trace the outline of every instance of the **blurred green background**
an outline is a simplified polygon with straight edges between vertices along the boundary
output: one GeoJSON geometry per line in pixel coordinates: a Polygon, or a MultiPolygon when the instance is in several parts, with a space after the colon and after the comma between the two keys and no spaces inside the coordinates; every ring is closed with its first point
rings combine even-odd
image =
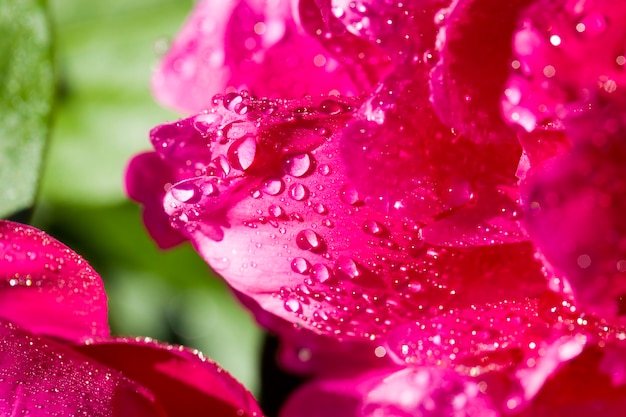
{"type": "Polygon", "coordinates": [[[253,392],[257,391],[261,333],[248,313],[242,310],[222,283],[188,245],[165,252],[159,251],[146,233],[141,222],[139,207],[127,200],[122,187],[125,166],[133,154],[150,148],[147,131],[158,124],[174,120],[181,116],[160,107],[152,100],[149,85],[152,70],[193,6],[192,0],[48,0],[53,27],[56,68],[58,84],[51,138],[45,158],[39,198],[36,206],[33,224],[58,238],[84,256],[102,276],[109,296],[110,320],[113,332],[120,335],[144,335],[197,348],[226,368],[253,392]]]}

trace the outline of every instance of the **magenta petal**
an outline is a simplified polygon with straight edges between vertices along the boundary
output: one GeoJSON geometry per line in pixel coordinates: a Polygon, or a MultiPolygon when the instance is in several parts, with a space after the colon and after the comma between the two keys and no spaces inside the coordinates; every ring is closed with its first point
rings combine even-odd
{"type": "MultiPolygon", "coordinates": [[[[421,318],[433,318],[443,309],[467,308],[471,305],[537,297],[545,290],[546,284],[529,244],[484,245],[462,249],[429,245],[422,239],[420,226],[413,222],[391,218],[362,199],[349,182],[343,162],[339,155],[339,136],[356,103],[352,100],[323,98],[277,102],[239,97],[238,104],[247,111],[234,122],[235,111],[215,119],[229,103],[224,96],[215,108],[194,118],[210,115],[214,122],[203,127],[203,139],[212,150],[211,161],[207,161],[205,170],[171,186],[165,198],[164,210],[171,216],[172,224],[188,237],[202,256],[233,288],[251,298],[264,309],[316,332],[347,338],[376,338],[395,326],[421,318]]],[[[169,132],[181,144],[195,135],[188,127],[191,117],[158,132],[169,132]]],[[[168,137],[160,137],[157,143],[166,142],[168,137]]]]}
{"type": "Polygon", "coordinates": [[[290,398],[280,414],[281,417],[372,417],[378,416],[431,417],[463,416],[485,417],[498,415],[498,411],[490,398],[479,390],[477,381],[462,376],[452,371],[433,368],[408,368],[403,370],[391,369],[367,372],[351,377],[332,379],[319,379],[301,388],[290,398]]]}
{"type": "Polygon", "coordinates": [[[54,342],[40,338],[16,327],[11,323],[0,319],[0,400],[0,415],[58,416],[85,415],[97,417],[114,416],[165,417],[164,413],[150,393],[118,372],[54,342]]]}
{"type": "Polygon", "coordinates": [[[167,164],[154,152],[138,154],[130,161],[127,168],[125,181],[126,191],[129,197],[143,205],[142,217],[145,225],[150,235],[161,249],[165,249],[178,245],[184,241],[184,237],[177,231],[170,226],[169,217],[162,211],[163,200],[166,191],[165,184],[176,179],[173,169],[167,164]]]}
{"type": "Polygon", "coordinates": [[[86,261],[66,246],[41,231],[34,228],[2,220],[0,224],[0,317],[7,319],[36,334],[43,334],[63,339],[80,341],[94,336],[105,337],[109,334],[107,319],[107,299],[100,276],[90,267],[86,261]]]}
{"type": "Polygon", "coordinates": [[[188,112],[196,112],[210,106],[213,95],[226,91],[233,91],[245,88],[255,95],[262,96],[296,98],[306,94],[327,94],[331,92],[353,95],[362,92],[355,88],[349,74],[344,66],[324,50],[317,40],[304,35],[293,19],[289,0],[281,0],[273,3],[236,0],[223,1],[205,0],[199,2],[176,39],[153,78],[153,90],[157,99],[166,105],[188,112]]]}
{"type": "Polygon", "coordinates": [[[153,393],[165,410],[168,417],[183,417],[207,414],[222,417],[261,417],[262,413],[252,395],[223,369],[197,351],[182,347],[157,343],[148,338],[119,338],[111,340],[99,340],[87,345],[77,346],[74,349],[122,373],[127,377],[147,388],[153,393]]]}
{"type": "Polygon", "coordinates": [[[350,180],[371,206],[396,219],[408,219],[426,225],[422,236],[430,243],[448,246],[468,246],[516,242],[527,240],[518,223],[519,214],[516,169],[522,152],[516,140],[499,143],[477,143],[457,134],[438,119],[428,99],[424,65],[411,65],[400,68],[385,80],[374,95],[361,107],[354,120],[344,129],[341,140],[341,152],[350,180]]]}

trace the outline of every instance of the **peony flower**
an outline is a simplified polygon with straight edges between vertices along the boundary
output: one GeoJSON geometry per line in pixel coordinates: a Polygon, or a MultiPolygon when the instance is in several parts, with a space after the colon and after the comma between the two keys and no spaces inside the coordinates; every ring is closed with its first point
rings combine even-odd
{"type": "Polygon", "coordinates": [[[110,337],[107,322],[106,297],[100,277],[81,257],[59,242],[37,229],[2,220],[0,224],[0,406],[1,415],[62,416],[185,416],[203,413],[219,416],[258,416],[262,415],[251,394],[221,368],[197,351],[180,346],[167,345],[148,338],[110,337]]]}
{"type": "MultiPolygon", "coordinates": [[[[380,416],[619,415],[624,398],[623,312],[621,200],[622,100],[615,92],[622,74],[610,64],[620,65],[622,8],[605,2],[540,1],[522,0],[505,5],[493,0],[421,1],[301,1],[294,23],[303,39],[318,39],[356,88],[348,91],[333,71],[319,74],[334,88],[302,97],[298,89],[285,92],[269,83],[257,87],[254,75],[242,81],[223,80],[207,86],[167,67],[171,55],[197,62],[205,47],[184,49],[178,39],[154,79],[169,78],[180,107],[199,113],[152,129],[150,136],[155,151],[134,158],[127,173],[129,196],[144,205],[146,227],[161,246],[187,238],[198,252],[256,312],[265,311],[302,329],[347,343],[368,342],[397,366],[355,364],[336,376],[323,373],[288,400],[283,415],[331,415],[380,416]],[[588,51],[602,50],[599,61],[587,64],[588,51]],[[199,93],[213,99],[201,102],[193,97],[199,93]]],[[[220,47],[247,40],[239,31],[223,38],[205,37],[188,22],[180,39],[220,47]]],[[[246,66],[231,61],[217,70],[237,72],[246,66]]],[[[226,14],[222,23],[237,21],[238,13],[226,14]]],[[[215,70],[198,64],[192,74],[215,70]]],[[[302,83],[312,80],[303,69],[302,83]]],[[[272,65],[261,57],[255,65],[272,65]]],[[[226,60],[240,55],[226,51],[226,60]]],[[[193,16],[209,4],[203,1],[193,16]]]]}

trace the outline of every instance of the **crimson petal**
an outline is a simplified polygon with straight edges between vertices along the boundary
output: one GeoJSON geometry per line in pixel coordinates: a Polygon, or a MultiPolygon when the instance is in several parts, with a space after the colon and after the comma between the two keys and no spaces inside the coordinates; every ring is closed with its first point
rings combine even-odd
{"type": "Polygon", "coordinates": [[[153,393],[169,417],[183,417],[208,413],[215,416],[226,417],[261,417],[262,413],[252,395],[223,369],[197,351],[182,347],[158,343],[149,338],[118,338],[109,340],[97,340],[87,345],[75,346],[74,349],[121,373],[125,376],[147,388],[153,393]]]}
{"type": "Polygon", "coordinates": [[[87,415],[95,417],[115,416],[162,417],[167,416],[150,392],[118,372],[72,350],[68,347],[39,337],[19,328],[10,322],[0,319],[0,400],[0,414],[5,415],[58,416],[79,415],[87,415]]]}

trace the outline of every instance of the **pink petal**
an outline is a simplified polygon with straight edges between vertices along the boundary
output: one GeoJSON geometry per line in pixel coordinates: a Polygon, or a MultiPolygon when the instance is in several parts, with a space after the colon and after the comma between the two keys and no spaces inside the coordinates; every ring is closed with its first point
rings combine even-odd
{"type": "Polygon", "coordinates": [[[506,125],[501,117],[500,100],[509,73],[511,58],[511,37],[517,26],[517,17],[524,8],[532,2],[528,0],[517,0],[508,2],[504,8],[499,0],[461,0],[453,3],[449,9],[444,9],[436,16],[441,26],[438,38],[437,50],[439,59],[431,75],[432,100],[436,111],[442,120],[474,141],[515,141],[515,132],[506,125]]]}
{"type": "Polygon", "coordinates": [[[87,345],[77,346],[74,349],[120,372],[125,376],[147,388],[153,393],[166,412],[168,417],[201,415],[207,413],[213,416],[226,417],[261,417],[262,413],[252,395],[223,369],[197,351],[182,347],[157,343],[148,338],[118,338],[111,340],[99,340],[87,345]]]}
{"type": "Polygon", "coordinates": [[[34,228],[6,221],[0,221],[0,316],[13,322],[34,333],[70,340],[83,340],[94,336],[105,337],[109,334],[107,319],[107,299],[100,276],[90,267],[86,261],[66,246],[41,231],[34,228]]]}
{"type": "Polygon", "coordinates": [[[184,237],[169,225],[169,217],[162,211],[163,200],[166,191],[164,185],[176,178],[172,168],[167,164],[154,152],[138,154],[129,162],[126,172],[125,185],[128,196],[143,205],[142,217],[145,225],[150,235],[161,249],[166,249],[178,245],[184,241],[184,237]]]}
{"type": "MultiPolygon", "coordinates": [[[[204,173],[173,185],[166,196],[164,209],[172,217],[173,225],[189,238],[202,256],[233,288],[251,298],[263,308],[285,319],[317,332],[344,338],[376,338],[396,326],[422,318],[433,319],[443,310],[453,310],[478,305],[538,297],[547,286],[533,255],[533,248],[527,243],[473,247],[462,249],[430,245],[421,240],[419,224],[390,218],[362,200],[349,183],[339,151],[338,136],[354,108],[355,100],[308,99],[294,102],[276,102],[243,98],[239,104],[246,107],[245,115],[229,114],[214,124],[205,126],[204,139],[214,151],[204,173]]],[[[170,127],[181,126],[172,136],[183,142],[191,138],[181,134],[190,121],[183,121],[170,127]]],[[[221,114],[228,103],[221,102],[207,114],[221,114]]],[[[156,144],[168,138],[153,137],[156,144]]]]}
{"type": "Polygon", "coordinates": [[[490,417],[498,415],[498,411],[489,397],[481,392],[477,381],[459,375],[452,371],[433,368],[408,368],[403,370],[390,369],[366,372],[354,376],[334,379],[319,379],[299,389],[289,400],[281,412],[280,417],[336,417],[370,417],[388,415],[407,417],[430,417],[459,416],[490,417]]]}
{"type": "Polygon", "coordinates": [[[41,338],[18,328],[12,323],[0,319],[0,400],[0,415],[61,416],[79,415],[98,416],[111,416],[166,417],[164,412],[150,393],[118,372],[52,341],[41,338]]]}
{"type": "Polygon", "coordinates": [[[296,98],[306,94],[327,94],[333,91],[345,94],[355,94],[359,92],[354,86],[346,69],[323,49],[317,41],[304,35],[293,21],[289,0],[282,0],[269,4],[262,2],[231,0],[225,2],[209,0],[199,2],[170,49],[153,78],[153,91],[158,100],[164,104],[187,112],[196,112],[210,106],[214,94],[246,88],[256,95],[263,96],[296,98]]]}

